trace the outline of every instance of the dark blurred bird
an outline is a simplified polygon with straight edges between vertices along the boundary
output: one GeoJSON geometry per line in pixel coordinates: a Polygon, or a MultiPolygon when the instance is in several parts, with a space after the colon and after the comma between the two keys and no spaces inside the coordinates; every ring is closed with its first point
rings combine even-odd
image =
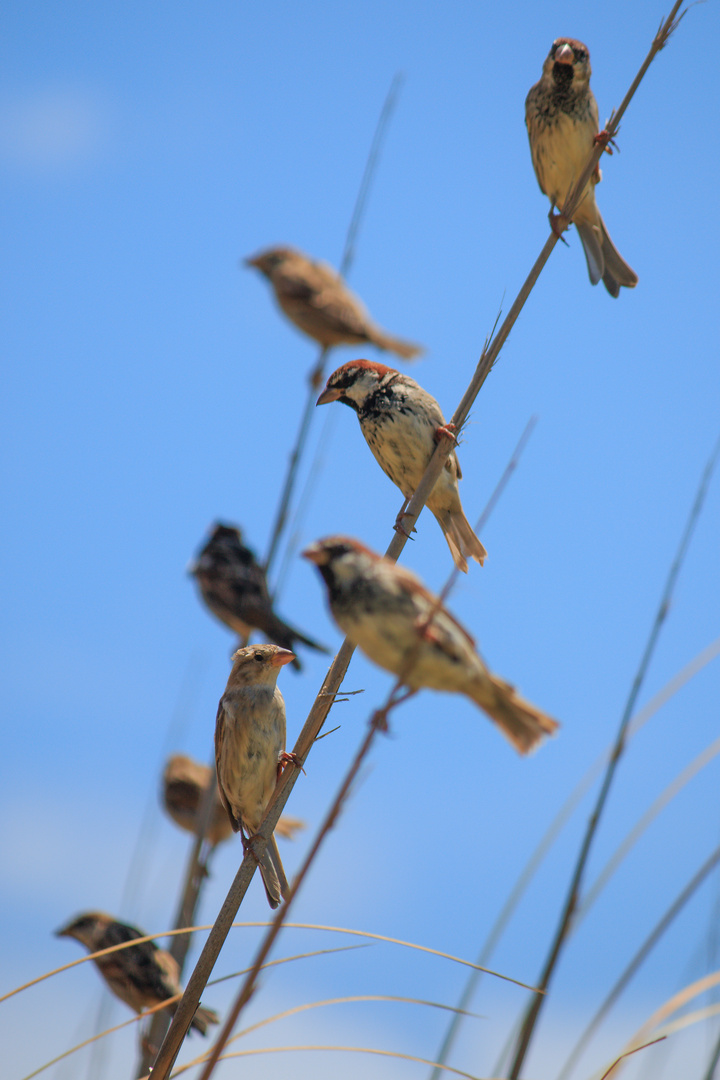
{"type": "MultiPolygon", "coordinates": [[[[555,207],[561,207],[586,165],[594,148],[599,128],[598,106],[589,84],[591,69],[588,48],[578,40],[559,37],[553,44],[544,64],[542,78],[529,91],[525,102],[526,121],[534,169],[541,189],[551,200],[551,224],[555,207]]],[[[594,188],[601,178],[599,166],[590,179],[573,218],[583,245],[591,282],[594,286],[601,278],[612,297],[618,297],[620,286],[633,287],[639,282],[637,275],[622,258],[613,244],[596,204],[594,188]]]]}
{"type": "MultiPolygon", "coordinates": [[[[408,500],[412,497],[435,450],[439,434],[447,430],[439,403],[412,378],[384,365],[361,359],[346,363],[331,374],[316,404],[339,401],[349,406],[357,413],[362,432],[373,454],[383,470],[408,500]]],[[[468,568],[467,555],[483,565],[487,553],[466,518],[459,498],[458,481],[462,475],[456,453],[452,450],[427,502],[445,536],[456,566],[466,573],[468,568]]]]}
{"type": "MultiPolygon", "coordinates": [[[[246,830],[251,842],[261,824],[266,808],[276,786],[281,759],[285,756],[286,720],[284,699],[277,685],[280,668],[294,659],[292,653],[275,645],[256,645],[239,649],[234,655],[232,669],[218,707],[215,736],[216,763],[219,794],[228,814],[233,831],[242,833],[244,844],[246,830]]],[[[287,893],[288,885],[275,839],[272,835],[258,864],[270,906],[276,908],[287,893]]]]}
{"type": "Polygon", "coordinates": [[[303,554],[318,567],[327,587],[330,609],[338,625],[352,644],[356,645],[375,663],[399,677],[411,689],[429,688],[464,694],[485,711],[519,752],[526,753],[534,748],[545,735],[553,734],[559,725],[554,720],[518,695],[512,686],[490,672],[478,654],[473,640],[467,632],[413,573],[378,555],[350,537],[334,536],[313,543],[303,554]]]}
{"type": "MultiPolygon", "coordinates": [[[[179,966],[171,954],[157,947],[153,941],[146,941],[98,958],[93,961],[107,984],[114,994],[138,1013],[182,993],[179,981],[179,966]]],[[[78,916],[56,932],[56,936],[72,937],[80,942],[92,953],[146,936],[141,929],[119,922],[103,912],[87,912],[78,916]]],[[[199,1006],[190,1026],[205,1036],[209,1024],[218,1024],[218,1015],[212,1010],[199,1006]]],[[[170,1008],[174,1014],[177,1001],[170,1008]]]]}
{"type": "Polygon", "coordinates": [[[276,298],[282,310],[297,327],[324,347],[346,344],[371,343],[379,349],[392,352],[405,359],[412,359],[423,351],[421,347],[394,337],[375,325],[359,300],[347,287],[341,277],[326,263],[316,261],[296,250],[286,247],[275,247],[246,259],[246,265],[254,267],[267,277],[273,287],[276,298]]]}
{"type": "MultiPolygon", "coordinates": [[[[210,767],[182,754],[174,754],[168,759],[163,776],[163,805],[174,822],[185,831],[194,834],[197,814],[205,791],[212,775],[210,767]]],[[[216,792],[212,815],[206,838],[213,847],[233,836],[233,829],[225,806],[222,802],[216,787],[216,792]]],[[[305,827],[304,821],[284,814],[276,825],[275,834],[292,840],[296,832],[305,827]]]]}
{"type": "MultiPolygon", "coordinates": [[[[242,544],[240,529],[220,523],[214,526],[210,538],[188,569],[197,581],[204,601],[212,613],[242,638],[247,638],[253,630],[257,630],[283,648],[293,650],[297,642],[322,652],[329,651],[283,621],[273,610],[264,572],[253,552],[242,544]]],[[[292,665],[299,670],[302,666],[296,657],[292,665]]]]}

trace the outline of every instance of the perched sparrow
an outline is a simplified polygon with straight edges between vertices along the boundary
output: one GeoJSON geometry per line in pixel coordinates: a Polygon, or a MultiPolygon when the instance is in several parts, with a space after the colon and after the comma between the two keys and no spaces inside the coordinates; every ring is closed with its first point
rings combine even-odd
{"type": "MultiPolygon", "coordinates": [[[[239,649],[234,655],[231,673],[218,707],[215,736],[216,763],[219,793],[235,832],[246,830],[251,838],[257,832],[277,781],[279,764],[285,750],[286,722],[284,698],[276,684],[280,668],[293,659],[293,653],[274,645],[256,645],[239,649]]],[[[288,886],[275,839],[271,836],[259,865],[270,906],[276,908],[287,893],[288,886]]]]}
{"type": "Polygon", "coordinates": [[[379,349],[390,351],[406,359],[412,359],[423,351],[421,347],[393,337],[374,324],[358,298],[349,290],[340,276],[327,264],[315,261],[295,249],[277,246],[245,260],[247,265],[255,267],[268,278],[272,285],[278,302],[283,311],[296,326],[324,347],[346,344],[371,343],[379,349]]]}
{"type": "MultiPolygon", "coordinates": [[[[365,360],[357,360],[345,364],[330,375],[325,389],[318,398],[318,405],[338,400],[356,410],[364,436],[374,456],[386,474],[400,489],[407,501],[413,495],[435,449],[439,429],[444,429],[445,422],[438,402],[411,378],[383,365],[365,360]]],[[[444,468],[426,504],[435,516],[445,536],[456,566],[467,573],[466,555],[482,564],[488,554],[464,515],[458,492],[458,480],[463,476],[454,450],[446,460],[444,468]]]]}
{"type": "MultiPolygon", "coordinates": [[[[194,834],[197,813],[203,796],[211,777],[211,768],[182,754],[174,754],[168,759],[163,776],[163,804],[169,815],[180,828],[194,834]]],[[[213,812],[206,838],[213,847],[233,836],[233,829],[226,809],[216,790],[213,812]]],[[[295,832],[305,827],[300,819],[283,815],[276,826],[276,834],[293,840],[295,832]]]]}
{"type": "MultiPolygon", "coordinates": [[[[598,133],[599,119],[597,103],[589,84],[591,72],[588,48],[579,41],[560,37],[554,43],[543,65],[543,75],[526,97],[526,121],[533,164],[540,188],[550,198],[552,209],[562,206],[589,159],[598,133]]],[[[610,294],[617,298],[620,286],[635,287],[639,278],[622,258],[612,242],[596,204],[594,188],[601,178],[599,166],[592,176],[573,218],[581,238],[592,284],[597,284],[601,278],[610,294]]]]}
{"type": "MultiPolygon", "coordinates": [[[[182,993],[179,981],[179,968],[175,959],[167,952],[159,948],[151,940],[98,958],[93,961],[114,994],[138,1013],[182,993]]],[[[115,920],[111,916],[101,912],[87,912],[77,917],[56,932],[56,936],[72,937],[80,942],[92,953],[145,936],[143,931],[115,920]]],[[[197,1009],[191,1026],[205,1036],[209,1024],[218,1024],[218,1016],[214,1011],[201,1006],[197,1009]]],[[[170,1008],[175,1012],[176,1002],[170,1008]]]]}
{"type": "MultiPolygon", "coordinates": [[[[254,553],[242,544],[240,530],[232,525],[216,524],[210,538],[188,570],[196,578],[206,605],[212,613],[241,637],[246,638],[254,628],[285,649],[292,650],[297,642],[326,653],[325,648],[285,623],[273,610],[263,569],[257,562],[254,553]]],[[[296,656],[292,665],[299,670],[301,666],[296,656]]]]}
{"type": "Polygon", "coordinates": [[[519,696],[511,685],[491,673],[480,658],[468,633],[410,571],[374,553],[355,540],[340,535],[316,541],[302,554],[317,565],[327,587],[330,609],[336,621],[351,643],[359,647],[372,661],[401,678],[410,689],[430,688],[465,694],[490,716],[520,753],[532,750],[545,734],[553,734],[558,726],[555,721],[519,696]]]}

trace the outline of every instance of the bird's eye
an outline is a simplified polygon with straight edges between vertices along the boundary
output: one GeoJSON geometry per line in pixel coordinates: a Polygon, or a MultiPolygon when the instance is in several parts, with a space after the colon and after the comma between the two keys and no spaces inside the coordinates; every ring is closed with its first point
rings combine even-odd
{"type": "Polygon", "coordinates": [[[258,653],[254,654],[254,660],[258,662],[262,662],[263,660],[263,656],[261,653],[258,653]]]}

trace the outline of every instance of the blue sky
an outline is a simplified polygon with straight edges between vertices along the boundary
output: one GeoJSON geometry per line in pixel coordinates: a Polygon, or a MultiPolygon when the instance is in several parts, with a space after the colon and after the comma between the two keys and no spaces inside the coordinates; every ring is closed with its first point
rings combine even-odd
{"type": "MultiPolygon", "coordinates": [[[[588,43],[601,118],[618,105],[646,52],[666,7],[642,1],[629,16],[625,4],[6,4],[0,90],[0,193],[3,205],[3,771],[4,989],[78,956],[51,931],[82,908],[103,908],[152,931],[170,925],[187,842],[156,808],[164,756],[176,748],[207,760],[233,638],[203,610],[184,569],[214,519],[241,523],[246,539],[261,554],[266,546],[314,347],[278,314],[265,283],[238,260],[271,243],[288,243],[337,264],[379,110],[396,71],[406,76],[370,194],[350,281],[380,324],[427,346],[412,372],[450,415],[460,399],[499,309],[506,311],[547,236],[547,200],[539,192],[529,159],[522,104],[554,37],[569,34],[588,43]]],[[[482,536],[490,557],[458,584],[450,603],[496,670],[562,722],[561,735],[529,760],[520,760],[470,703],[428,692],[398,712],[299,900],[295,918],[307,922],[352,926],[472,957],[552,815],[603,748],[611,741],[704,465],[718,435],[716,74],[711,63],[719,43],[717,8],[696,5],[652,67],[621,126],[619,153],[604,162],[597,203],[640,285],[615,301],[590,285],[574,231],[558,246],[473,409],[460,453],[469,519],[478,517],[530,415],[539,422],[510,486],[482,536]]],[[[554,1076],[582,1025],[657,919],[718,842],[717,764],[711,765],[663,812],[578,930],[557,977],[527,1076],[554,1076]]],[[[698,675],[629,745],[590,866],[591,880],[659,791],[718,734],[717,661],[698,675]]],[[[328,423],[322,469],[297,533],[299,545],[337,530],[385,549],[401,497],[378,469],[348,408],[319,411],[312,448],[328,423]]],[[[303,1001],[381,991],[454,1002],[465,977],[450,963],[374,948],[306,962],[269,976],[251,1009],[253,1019],[303,1001]]],[[[589,1076],[671,993],[718,965],[711,925],[716,921],[719,888],[711,879],[637,978],[576,1075],[589,1076]]],[[[20,1077],[92,1030],[100,979],[88,966],[14,998],[0,1013],[10,1074],[20,1077]]],[[[711,488],[641,700],[644,702],[718,634],[719,477],[711,488]]],[[[441,1015],[406,1006],[340,1006],[258,1035],[255,1043],[342,1042],[434,1055],[446,1023],[441,1015]]],[[[359,656],[345,684],[364,691],[332,715],[340,730],[317,745],[287,809],[308,821],[308,832],[282,855],[290,872],[359,744],[369,712],[385,699],[391,680],[359,656]]],[[[531,983],[543,960],[590,803],[585,803],[548,859],[499,948],[492,965],[531,983]]],[[[452,1064],[485,1077],[523,999],[519,991],[485,980],[452,1064]]],[[[314,568],[295,558],[284,584],[280,610],[312,636],[338,646],[314,568]]],[[[431,516],[424,514],[402,560],[439,589],[450,570],[447,548],[431,516]]],[[[283,671],[291,743],[303,723],[327,662],[307,652],[302,676],[283,671]]],[[[646,1076],[650,1052],[666,1063],[703,1057],[716,1029],[650,1051],[627,1075],[646,1076]]],[[[241,854],[227,845],[217,856],[200,919],[211,922],[241,854]]],[[[298,1057],[297,1068],[365,1075],[366,1061],[355,1057],[298,1057]]],[[[117,1035],[107,1079],[131,1075],[135,1034],[117,1035]]],[[[237,930],[217,974],[244,966],[255,939],[237,930]]],[[[253,1060],[246,1068],[273,1075],[287,1066],[282,1057],[253,1060]]],[[[294,931],[279,954],[324,946],[294,931]]],[[[266,918],[264,895],[253,885],[246,919],[266,918]]],[[[222,1012],[232,990],[226,984],[205,996],[222,1012]]],[[[372,1062],[379,1076],[421,1067],[372,1062]]],[[[336,351],[336,365],[362,354],[351,348],[336,351]]]]}

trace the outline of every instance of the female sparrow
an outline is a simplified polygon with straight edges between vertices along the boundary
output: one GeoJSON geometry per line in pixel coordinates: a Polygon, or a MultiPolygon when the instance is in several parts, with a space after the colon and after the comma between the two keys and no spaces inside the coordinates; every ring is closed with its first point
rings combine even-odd
{"type": "MultiPolygon", "coordinates": [[[[234,831],[241,832],[245,844],[245,829],[251,839],[259,828],[277,781],[279,764],[285,752],[286,720],[284,699],[276,684],[281,667],[294,659],[293,653],[274,645],[256,645],[239,649],[234,655],[232,669],[218,707],[215,736],[216,764],[219,793],[234,831]]],[[[287,893],[288,886],[275,839],[272,835],[258,864],[270,906],[276,908],[287,893]]]]}
{"type": "MultiPolygon", "coordinates": [[[[196,578],[203,600],[212,613],[242,638],[247,638],[254,628],[285,649],[292,650],[297,641],[321,652],[328,652],[325,648],[285,623],[273,610],[264,571],[257,561],[253,552],[242,544],[240,531],[237,527],[218,523],[213,529],[209,540],[187,570],[196,578]]],[[[299,670],[301,666],[296,656],[292,665],[299,670]]]]}
{"type": "MultiPolygon", "coordinates": [[[[144,1010],[182,993],[179,981],[179,967],[174,957],[150,940],[98,958],[93,961],[112,992],[139,1014],[144,1010]]],[[[146,936],[142,930],[115,920],[111,916],[101,912],[87,912],[78,916],[56,932],[56,936],[72,937],[79,941],[92,953],[146,936]]],[[[214,1011],[201,1006],[196,1011],[191,1027],[205,1035],[209,1024],[218,1024],[218,1016],[214,1011]]],[[[171,1008],[173,1013],[177,1002],[171,1008]]]]}
{"type": "MultiPolygon", "coordinates": [[[[408,500],[412,497],[436,447],[438,431],[445,428],[445,421],[438,402],[410,377],[381,364],[361,359],[344,364],[331,374],[316,405],[339,401],[356,410],[363,435],[380,466],[408,500]]],[[[426,503],[443,531],[456,566],[467,573],[467,555],[483,565],[487,553],[466,518],[459,498],[458,481],[462,475],[456,453],[452,451],[426,503]]]]}
{"type": "MultiPolygon", "coordinates": [[[[211,768],[183,754],[174,754],[168,759],[163,776],[163,804],[169,815],[178,826],[189,833],[195,834],[197,814],[205,791],[211,779],[211,768]]],[[[206,838],[213,847],[233,836],[233,828],[216,788],[213,811],[206,838]]],[[[296,832],[305,826],[300,819],[284,815],[279,819],[275,833],[291,840],[296,832]]]]}
{"type": "Polygon", "coordinates": [[[413,573],[378,555],[350,537],[334,536],[316,542],[303,552],[304,556],[317,565],[328,589],[329,606],[336,622],[352,644],[356,645],[375,663],[399,677],[411,689],[429,688],[465,694],[486,712],[520,753],[527,753],[537,745],[544,735],[553,734],[558,726],[554,720],[519,696],[511,685],[491,673],[476,651],[473,639],[413,573]]]}
{"type": "MultiPolygon", "coordinates": [[[[530,90],[526,98],[525,112],[533,165],[541,189],[551,200],[551,225],[554,208],[563,204],[589,159],[598,135],[599,123],[598,105],[589,85],[591,71],[588,48],[579,41],[568,38],[557,38],[544,62],[542,78],[530,90]]],[[[591,282],[594,286],[601,278],[610,294],[617,298],[620,286],[631,288],[637,284],[639,278],[623,259],[613,244],[596,204],[594,188],[601,178],[599,166],[590,179],[573,217],[583,245],[591,282]]]]}
{"type": "Polygon", "coordinates": [[[349,290],[340,276],[326,263],[316,261],[296,250],[285,247],[274,247],[245,260],[246,265],[254,267],[266,276],[273,287],[277,301],[283,311],[297,327],[325,348],[343,344],[371,343],[381,350],[390,351],[405,359],[412,359],[423,351],[421,347],[394,337],[374,324],[358,298],[349,290]]]}

